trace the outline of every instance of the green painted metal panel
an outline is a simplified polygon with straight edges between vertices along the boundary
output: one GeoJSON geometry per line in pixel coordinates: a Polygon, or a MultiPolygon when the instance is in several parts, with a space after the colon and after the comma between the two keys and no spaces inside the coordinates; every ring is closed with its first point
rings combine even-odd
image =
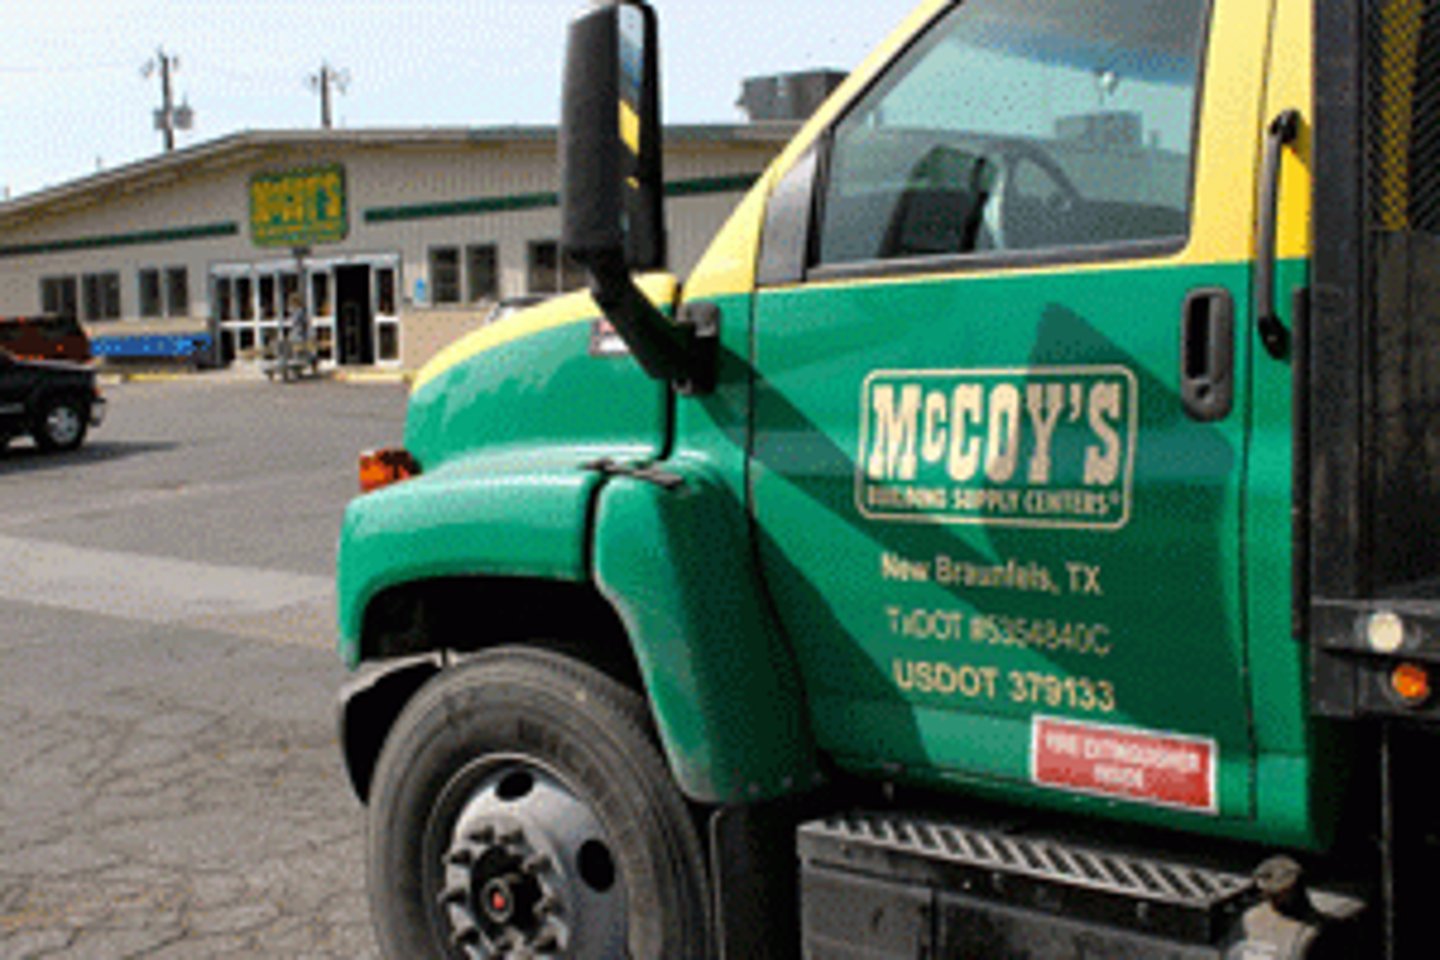
{"type": "Polygon", "coordinates": [[[585,531],[597,474],[583,469],[584,456],[574,451],[540,449],[523,456],[512,451],[455,458],[420,477],[354,500],[347,509],[340,538],[337,583],[341,656],[352,668],[362,660],[361,637],[367,605],[386,589],[409,583],[445,577],[478,576],[528,577],[579,582],[587,578],[585,531]]]}
{"type": "MultiPolygon", "coordinates": [[[[1259,349],[1251,353],[1252,370],[1244,375],[1250,391],[1250,438],[1246,474],[1243,553],[1246,615],[1250,637],[1249,664],[1258,757],[1257,787],[1258,823],[1283,823],[1308,829],[1320,845],[1327,845],[1336,828],[1346,792],[1344,780],[1353,768],[1351,733],[1309,716],[1308,675],[1304,640],[1296,637],[1292,614],[1294,548],[1293,521],[1293,386],[1291,357],[1275,360],[1259,349]]],[[[1282,321],[1293,330],[1296,323],[1292,293],[1309,286],[1310,277],[1308,260],[1280,263],[1276,276],[1277,305],[1282,321]]]]}
{"type": "MultiPolygon", "coordinates": [[[[1286,705],[1281,717],[1256,716],[1243,563],[1246,545],[1274,540],[1276,530],[1246,540],[1245,490],[1251,398],[1243,388],[1228,419],[1204,425],[1187,418],[1178,395],[1182,303],[1194,289],[1227,289],[1236,304],[1238,372],[1250,370],[1249,266],[1090,269],[1015,276],[943,276],[823,285],[760,294],[755,322],[756,369],[753,504],[765,577],[799,657],[818,743],[847,766],[904,768],[915,779],[977,782],[1003,797],[1067,807],[1088,790],[1108,814],[1229,835],[1264,834],[1292,843],[1313,842],[1301,651],[1288,639],[1288,571],[1281,620],[1266,619],[1264,705],[1286,705]],[[1050,770],[1068,751],[1152,751],[1170,771],[1070,757],[1085,776],[1073,781],[1050,770]],[[1093,783],[1091,777],[1145,778],[1152,782],[1093,783]],[[1256,780],[1262,742],[1271,774],[1256,780]]],[[[1266,564],[1272,580],[1288,558],[1288,488],[1263,520],[1286,525],[1266,564]]],[[[1266,405],[1275,430],[1288,430],[1288,412],[1266,405]]]]}
{"type": "Polygon", "coordinates": [[[557,448],[581,450],[579,456],[633,458],[655,456],[661,449],[668,419],[667,387],[648,379],[630,356],[591,356],[593,319],[580,319],[504,342],[458,363],[426,383],[412,395],[407,416],[406,445],[426,469],[485,448],[514,447],[518,456],[528,456],[530,451],[557,448]]]}
{"type": "Polygon", "coordinates": [[[602,457],[623,460],[654,458],[663,447],[668,414],[667,388],[648,379],[629,356],[590,356],[592,318],[577,313],[573,321],[529,331],[521,315],[509,320],[519,332],[450,366],[411,395],[404,444],[424,468],[421,477],[351,502],[341,536],[338,569],[342,653],[350,664],[358,661],[365,606],[383,589],[413,581],[464,574],[584,580],[587,575],[586,539],[596,474],[584,466],[602,457]]]}
{"type": "Polygon", "coordinates": [[[620,614],[632,640],[671,768],[683,790],[694,800],[710,803],[742,802],[782,796],[814,786],[821,779],[794,662],[764,603],[764,590],[749,562],[750,544],[743,506],[709,464],[696,459],[669,460],[664,468],[682,482],[671,489],[640,480],[612,479],[602,491],[596,526],[595,575],[600,588],[620,614]]]}

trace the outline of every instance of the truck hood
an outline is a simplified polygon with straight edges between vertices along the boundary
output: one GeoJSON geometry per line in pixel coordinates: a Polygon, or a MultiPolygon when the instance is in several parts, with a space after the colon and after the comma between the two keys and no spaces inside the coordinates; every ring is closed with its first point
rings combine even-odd
{"type": "MultiPolygon", "coordinates": [[[[406,426],[405,445],[428,472],[454,460],[507,447],[524,448],[530,455],[542,448],[565,448],[577,454],[640,459],[659,455],[665,442],[670,398],[667,385],[650,380],[628,354],[617,350],[589,293],[557,298],[470,333],[444,350],[420,371],[412,391],[406,426]]],[[[654,276],[641,282],[642,289],[661,310],[671,311],[678,295],[678,282],[671,276],[654,276]]]]}

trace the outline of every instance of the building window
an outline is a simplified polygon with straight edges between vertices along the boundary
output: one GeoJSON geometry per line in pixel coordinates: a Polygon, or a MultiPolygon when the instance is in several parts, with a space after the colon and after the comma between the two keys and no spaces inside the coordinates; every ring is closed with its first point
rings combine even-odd
{"type": "Polygon", "coordinates": [[[377,359],[383,361],[394,361],[399,359],[399,332],[397,323],[382,323],[377,326],[378,341],[377,348],[377,359]]]}
{"type": "Polygon", "coordinates": [[[498,299],[498,257],[496,245],[491,244],[485,245],[471,245],[466,247],[467,300],[471,303],[498,299]]]}
{"type": "Polygon", "coordinates": [[[386,316],[393,316],[397,314],[396,303],[396,270],[392,267],[380,267],[376,272],[377,304],[377,313],[386,316]]]}
{"type": "Polygon", "coordinates": [[[188,277],[188,269],[184,267],[170,267],[165,272],[166,307],[167,315],[174,317],[188,317],[190,312],[190,303],[188,277]]]}
{"type": "Polygon", "coordinates": [[[285,273],[280,276],[280,286],[281,292],[280,303],[283,316],[288,318],[291,312],[291,299],[301,300],[300,283],[300,275],[292,273],[285,273]]]}
{"type": "Polygon", "coordinates": [[[261,318],[267,320],[275,319],[277,315],[276,296],[276,287],[275,276],[266,274],[259,277],[258,284],[260,311],[261,318]]]}
{"type": "Polygon", "coordinates": [[[236,279],[236,297],[239,320],[250,320],[254,318],[253,284],[250,277],[241,277],[236,279]]]}
{"type": "Polygon", "coordinates": [[[91,321],[112,320],[120,318],[121,312],[120,280],[117,272],[83,275],[81,284],[83,294],[84,320],[91,321]]]}
{"type": "Polygon", "coordinates": [[[315,316],[327,316],[331,315],[330,292],[330,273],[316,273],[311,275],[312,291],[312,311],[315,316]]]}
{"type": "Polygon", "coordinates": [[[160,272],[155,269],[142,269],[139,273],[138,293],[140,316],[144,318],[155,318],[161,316],[161,299],[160,272]]]}
{"type": "Polygon", "coordinates": [[[188,270],[183,267],[172,267],[164,270],[149,268],[140,270],[138,276],[139,312],[141,317],[148,318],[189,316],[188,270]],[[162,290],[162,276],[164,285],[162,290]]]}
{"type": "Polygon", "coordinates": [[[230,278],[217,278],[216,283],[216,308],[219,321],[226,321],[235,319],[233,283],[230,278]]]}
{"type": "Polygon", "coordinates": [[[437,247],[429,249],[429,266],[432,304],[456,303],[460,302],[460,265],[458,247],[437,247]]]}
{"type": "Polygon", "coordinates": [[[41,308],[43,313],[74,318],[78,317],[78,289],[77,278],[73,276],[43,277],[40,282],[41,308]]]}
{"type": "Polygon", "coordinates": [[[582,288],[586,285],[586,275],[582,267],[567,254],[561,254],[558,242],[552,240],[529,243],[528,268],[528,289],[530,293],[545,294],[565,292],[582,288]]]}

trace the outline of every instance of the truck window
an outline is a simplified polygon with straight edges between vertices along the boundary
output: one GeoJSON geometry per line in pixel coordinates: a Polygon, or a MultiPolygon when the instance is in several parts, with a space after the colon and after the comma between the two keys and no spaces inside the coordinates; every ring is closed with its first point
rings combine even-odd
{"type": "Polygon", "coordinates": [[[942,19],[846,116],[835,130],[821,217],[819,256],[822,265],[911,257],[1098,247],[1162,240],[1181,242],[1188,231],[1192,139],[1208,0],[969,0],[942,19]]]}

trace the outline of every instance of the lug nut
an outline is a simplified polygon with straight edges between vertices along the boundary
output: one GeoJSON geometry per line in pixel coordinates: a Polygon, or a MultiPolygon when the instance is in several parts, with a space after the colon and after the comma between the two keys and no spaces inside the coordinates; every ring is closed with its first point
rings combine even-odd
{"type": "Polygon", "coordinates": [[[552,893],[546,891],[534,905],[533,910],[536,917],[545,918],[559,912],[560,902],[556,896],[552,893]]]}
{"type": "Polygon", "coordinates": [[[443,907],[456,906],[465,902],[469,895],[467,888],[460,886],[447,888],[437,898],[439,905],[443,907]]]}
{"type": "Polygon", "coordinates": [[[452,947],[461,948],[479,945],[481,938],[480,930],[472,924],[466,923],[454,929],[451,939],[452,947]]]}

